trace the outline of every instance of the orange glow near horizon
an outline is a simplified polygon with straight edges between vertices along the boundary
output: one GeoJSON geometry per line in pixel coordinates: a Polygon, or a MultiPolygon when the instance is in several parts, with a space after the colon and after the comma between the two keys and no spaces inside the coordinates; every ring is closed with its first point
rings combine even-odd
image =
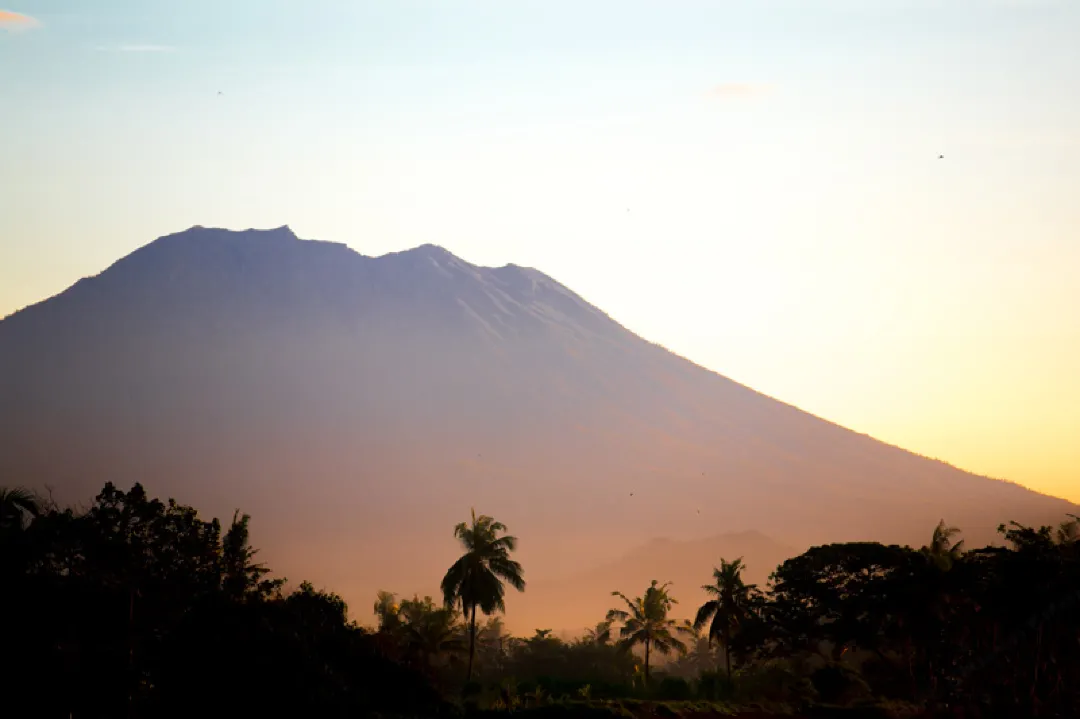
{"type": "MultiPolygon", "coordinates": [[[[134,16],[126,6],[96,9],[100,22],[74,20],[85,10],[44,14],[34,32],[0,32],[0,66],[12,69],[5,78],[4,159],[0,164],[0,317],[60,292],[159,236],[196,225],[235,228],[291,226],[300,237],[344,243],[368,256],[435,242],[472,264],[535,266],[639,335],[754,389],[862,433],[962,468],[1080,502],[1080,95],[1068,92],[1080,63],[1080,2],[783,2],[783,14],[770,3],[698,3],[682,8],[636,1],[575,6],[518,3],[431,4],[424,24],[394,3],[349,3],[306,10],[303,33],[260,5],[231,2],[210,25],[165,5],[134,16]],[[116,52],[104,27],[131,27],[130,50],[176,47],[170,52],[116,52]]],[[[0,24],[27,25],[24,16],[0,10],[0,24]]]]}

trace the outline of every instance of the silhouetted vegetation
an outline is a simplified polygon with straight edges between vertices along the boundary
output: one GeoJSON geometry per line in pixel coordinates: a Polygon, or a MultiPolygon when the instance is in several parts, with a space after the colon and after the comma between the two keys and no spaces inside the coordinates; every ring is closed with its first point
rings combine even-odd
{"type": "Polygon", "coordinates": [[[200,519],[193,508],[149,498],[139,484],[126,493],[108,483],[87,511],[63,510],[20,491],[4,491],[0,508],[0,582],[5,622],[3,637],[5,715],[24,717],[137,717],[357,716],[374,712],[431,715],[441,710],[441,698],[424,676],[384,655],[377,635],[349,621],[343,599],[305,584],[290,592],[283,591],[283,580],[269,580],[248,542],[248,516],[237,514],[229,526],[200,519]]]}
{"type": "Polygon", "coordinates": [[[304,583],[291,590],[258,561],[249,539],[249,516],[236,512],[228,525],[200,519],[191,507],[150,499],[139,484],[126,493],[108,484],[85,512],[65,509],[22,489],[0,490],[0,579],[3,590],[6,703],[19,717],[432,716],[451,714],[591,717],[804,716],[1080,716],[1080,520],[1072,516],[1056,527],[1000,526],[1004,546],[965,550],[956,530],[942,522],[922,549],[861,542],[818,546],[779,565],[765,590],[742,582],[743,562],[718,559],[707,600],[690,621],[675,619],[671,586],[654,580],[638,598],[612,592],[622,603],[581,637],[567,641],[542,628],[525,638],[507,635],[502,622],[504,582],[523,591],[523,569],[509,557],[516,543],[499,521],[477,514],[452,531],[465,551],[442,580],[443,601],[381,592],[373,605],[378,627],[367,629],[350,620],[343,598],[304,583]]]}
{"type": "Polygon", "coordinates": [[[445,603],[448,608],[459,602],[469,622],[469,647],[467,681],[471,681],[472,677],[477,629],[476,614],[478,608],[486,615],[505,610],[503,581],[509,583],[520,592],[526,588],[521,565],[508,556],[516,548],[516,538],[505,534],[506,526],[485,515],[478,517],[473,510],[470,524],[460,523],[453,530],[466,553],[449,568],[441,583],[445,603]]]}

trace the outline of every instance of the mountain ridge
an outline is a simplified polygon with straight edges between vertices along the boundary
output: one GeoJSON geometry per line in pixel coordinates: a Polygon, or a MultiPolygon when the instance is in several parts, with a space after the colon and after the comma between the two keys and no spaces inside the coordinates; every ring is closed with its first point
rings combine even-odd
{"type": "MultiPolygon", "coordinates": [[[[265,229],[251,228],[233,231],[226,228],[194,225],[187,229],[164,235],[122,257],[97,274],[81,278],[70,287],[53,296],[19,309],[0,319],[5,320],[32,308],[59,298],[84,283],[97,279],[133,256],[160,243],[190,238],[194,232],[211,234],[217,236],[252,236],[271,239],[281,239],[319,246],[327,246],[362,259],[373,261],[410,257],[437,257],[450,260],[473,270],[517,270],[529,275],[535,275],[554,286],[574,299],[583,303],[622,330],[637,335],[635,333],[567,287],[537,268],[508,263],[499,266],[477,265],[459,257],[446,248],[436,243],[424,243],[415,247],[386,252],[380,255],[367,255],[341,242],[300,238],[288,225],[265,229]]],[[[1050,498],[1059,498],[1007,478],[978,474],[940,458],[928,456],[886,441],[809,411],[732,379],[708,367],[657,342],[637,336],[653,347],[672,355],[696,368],[734,383],[766,398],[838,428],[897,450],[970,474],[994,481],[1016,486],[1050,498]]]]}
{"type": "MultiPolygon", "coordinates": [[[[583,572],[658,534],[682,541],[753,529],[788,547],[860,538],[920,544],[942,516],[969,531],[969,544],[994,539],[997,524],[1013,519],[1031,523],[1055,520],[1075,506],[1008,481],[986,478],[904,450],[769,397],[640,337],[541,271],[509,264],[494,269],[473,265],[434,244],[370,258],[342,244],[299,239],[288,227],[239,231],[196,227],[156,239],[61,293],[0,320],[0,473],[56,486],[62,496],[84,499],[107,479],[144,482],[149,489],[224,516],[238,505],[255,516],[254,534],[271,566],[343,589],[353,601],[381,589],[430,594],[455,550],[449,530],[473,506],[506,522],[523,539],[522,559],[539,578],[583,572]],[[373,546],[399,533],[396,542],[348,561],[332,548],[373,546]]],[[[570,616],[561,626],[586,625],[570,616]]]]}

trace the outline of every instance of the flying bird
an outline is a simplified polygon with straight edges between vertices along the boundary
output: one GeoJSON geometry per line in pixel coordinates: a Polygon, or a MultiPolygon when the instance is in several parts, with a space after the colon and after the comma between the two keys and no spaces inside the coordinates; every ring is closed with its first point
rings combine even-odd
{"type": "Polygon", "coordinates": [[[944,157],[944,155],[939,155],[939,159],[943,159],[944,157]]]}

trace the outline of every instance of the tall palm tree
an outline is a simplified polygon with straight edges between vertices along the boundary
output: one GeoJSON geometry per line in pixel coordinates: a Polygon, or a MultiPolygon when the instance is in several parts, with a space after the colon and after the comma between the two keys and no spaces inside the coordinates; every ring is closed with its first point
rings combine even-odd
{"type": "Polygon", "coordinates": [[[731,657],[731,641],[734,634],[745,621],[748,615],[752,592],[756,589],[756,585],[746,585],[742,578],[742,572],[745,568],[741,557],[729,563],[721,557],[721,566],[713,570],[714,584],[701,587],[712,597],[698,609],[693,625],[699,631],[708,624],[707,638],[710,647],[714,640],[721,644],[724,650],[727,677],[730,682],[732,676],[731,657]]]}
{"type": "Polygon", "coordinates": [[[23,488],[0,488],[0,529],[20,529],[24,527],[28,518],[32,519],[41,516],[41,504],[33,493],[23,488]]]}
{"type": "Polygon", "coordinates": [[[469,654],[467,678],[470,682],[472,678],[476,636],[476,614],[477,608],[486,615],[505,610],[503,581],[520,591],[525,591],[522,566],[509,556],[516,548],[517,538],[505,534],[506,526],[485,515],[478,516],[472,509],[471,523],[460,522],[454,529],[454,534],[466,552],[447,570],[441,584],[445,605],[451,607],[460,602],[463,614],[469,621],[469,654]]]}
{"type": "Polygon", "coordinates": [[[669,609],[678,602],[666,591],[671,582],[660,585],[657,580],[653,580],[643,596],[630,599],[620,592],[614,591],[611,595],[620,597],[626,604],[628,610],[612,609],[608,612],[606,622],[622,622],[618,646],[627,651],[640,643],[645,650],[644,672],[645,682],[648,683],[650,675],[650,654],[653,649],[667,656],[673,651],[686,653],[687,647],[675,634],[684,632],[684,628],[668,617],[669,609]]]}
{"type": "Polygon", "coordinates": [[[943,519],[935,529],[929,547],[924,547],[923,552],[938,568],[945,571],[949,570],[961,555],[963,550],[964,539],[954,543],[953,538],[962,531],[958,528],[947,526],[943,519]]]}
{"type": "Polygon", "coordinates": [[[1067,544],[1080,543],[1080,516],[1069,514],[1070,520],[1062,521],[1056,533],[1056,537],[1058,544],[1067,545],[1067,544]]]}

